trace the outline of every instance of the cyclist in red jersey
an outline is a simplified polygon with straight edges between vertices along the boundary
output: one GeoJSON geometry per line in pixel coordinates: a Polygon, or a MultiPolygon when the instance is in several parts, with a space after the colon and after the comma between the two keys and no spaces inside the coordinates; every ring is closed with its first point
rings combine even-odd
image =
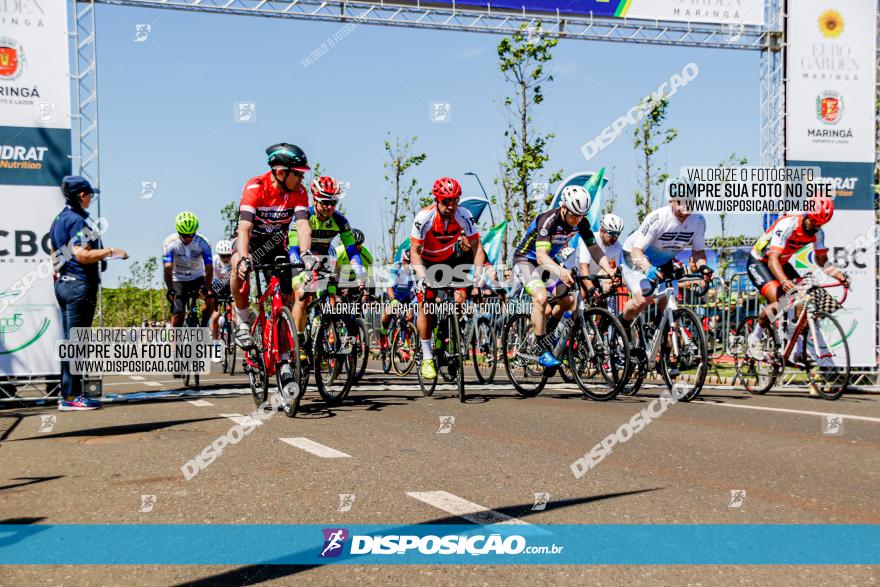
{"type": "MultiPolygon", "coordinates": [[[[832,219],[834,211],[833,199],[822,197],[811,200],[813,211],[803,214],[791,214],[779,218],[761,238],[757,239],[747,263],[747,272],[752,282],[769,304],[774,304],[786,294],[796,288],[795,281],[801,277],[788,262],[792,255],[805,246],[810,244],[814,246],[815,262],[827,274],[843,282],[847,281],[846,275],[837,268],[827,264],[827,248],[824,241],[824,232],[821,227],[832,219]]],[[[763,359],[763,349],[761,340],[764,330],[771,324],[766,305],[761,311],[758,322],[748,341],[749,355],[758,360],[763,359]]]]}
{"type": "MultiPolygon", "coordinates": [[[[238,326],[235,335],[236,344],[244,350],[249,350],[254,347],[254,340],[250,333],[248,307],[248,294],[240,291],[252,262],[270,262],[278,256],[289,257],[287,237],[291,222],[295,222],[304,261],[307,265],[311,262],[311,231],[308,222],[308,195],[302,184],[305,172],[310,170],[305,153],[297,146],[287,143],[280,143],[270,146],[266,150],[270,171],[249,180],[244,187],[240,207],[235,251],[232,260],[231,286],[238,326]]],[[[283,272],[281,281],[282,295],[292,295],[292,281],[291,270],[283,272]]]]}
{"type": "Polygon", "coordinates": [[[438,274],[433,271],[430,286],[448,285],[453,274],[452,268],[461,265],[474,266],[474,287],[480,287],[485,261],[485,255],[475,221],[468,209],[458,206],[462,193],[460,182],[445,176],[434,183],[432,190],[436,203],[423,209],[416,214],[411,233],[411,262],[415,277],[413,291],[417,294],[419,309],[417,327],[424,357],[420,367],[423,378],[435,379],[437,375],[432,343],[433,317],[426,312],[425,301],[426,279],[430,268],[442,264],[447,268],[438,274]],[[455,255],[455,246],[461,234],[473,245],[473,256],[461,257],[455,255]]]}

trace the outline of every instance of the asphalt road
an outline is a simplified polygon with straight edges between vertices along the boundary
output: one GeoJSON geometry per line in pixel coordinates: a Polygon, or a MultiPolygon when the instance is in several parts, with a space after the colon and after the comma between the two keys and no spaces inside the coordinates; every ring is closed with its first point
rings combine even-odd
{"type": "MultiPolygon", "coordinates": [[[[581,478],[574,477],[569,465],[656,397],[659,389],[651,386],[639,396],[601,403],[585,400],[573,385],[552,385],[536,398],[520,399],[508,384],[469,387],[469,402],[460,404],[449,386],[423,398],[415,380],[383,375],[372,369],[343,406],[327,409],[311,391],[295,420],[278,413],[187,482],[180,467],[255,408],[242,378],[215,374],[202,380],[206,396],[114,401],[99,411],[62,413],[48,406],[0,409],[0,520],[4,523],[64,524],[406,524],[441,521],[452,524],[517,518],[532,524],[786,523],[880,524],[880,395],[857,394],[833,403],[790,392],[757,397],[730,389],[706,388],[698,402],[675,405],[581,478]],[[841,434],[828,434],[829,416],[844,415],[841,434]],[[550,494],[545,510],[534,510],[536,492],[550,494]],[[350,511],[340,511],[340,493],[355,496],[350,511]],[[742,499],[732,499],[731,491],[746,491],[742,499]]],[[[865,566],[591,566],[124,566],[0,566],[0,584],[131,585],[295,583],[326,584],[348,583],[441,585],[458,584],[688,584],[861,585],[878,583],[878,568],[865,566]]],[[[110,396],[178,389],[181,381],[168,378],[107,378],[104,393],[110,396]]],[[[688,545],[631,544],[632,549],[684,548],[688,545]]]]}

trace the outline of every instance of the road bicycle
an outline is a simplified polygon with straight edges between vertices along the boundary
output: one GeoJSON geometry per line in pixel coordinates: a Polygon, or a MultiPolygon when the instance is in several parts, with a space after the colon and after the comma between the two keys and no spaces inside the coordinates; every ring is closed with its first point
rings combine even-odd
{"type": "Polygon", "coordinates": [[[388,354],[391,367],[398,376],[407,376],[416,364],[416,355],[420,350],[420,344],[414,321],[412,305],[408,304],[402,312],[393,314],[388,330],[389,349],[388,354]]]}
{"type": "MultiPolygon", "coordinates": [[[[660,300],[666,300],[665,305],[657,320],[647,320],[643,311],[632,324],[630,331],[632,365],[627,384],[621,392],[625,395],[633,395],[637,393],[648,374],[656,368],[671,391],[677,380],[682,379],[687,382],[688,390],[679,400],[685,402],[693,400],[701,392],[709,365],[707,344],[701,320],[691,309],[678,307],[675,282],[681,279],[695,278],[704,279],[702,274],[685,274],[679,269],[671,276],[656,280],[655,304],[659,307],[660,300]]],[[[711,284],[707,282],[697,294],[700,298],[707,293],[711,284]]]]}
{"type": "MultiPolygon", "coordinates": [[[[338,405],[347,397],[358,373],[358,348],[361,344],[361,336],[357,320],[349,314],[336,310],[335,297],[331,295],[326,287],[322,287],[307,308],[307,327],[305,332],[304,355],[307,359],[303,366],[303,380],[307,382],[310,371],[314,371],[316,388],[324,401],[331,405],[338,405]]],[[[323,264],[312,269],[313,283],[329,284],[334,277],[334,272],[324,270],[323,264]]]]}
{"type": "Polygon", "coordinates": [[[838,281],[819,285],[809,278],[800,282],[793,294],[787,297],[779,319],[765,329],[761,338],[762,358],[753,358],[748,351],[748,339],[758,321],[758,315],[746,316],[738,326],[730,344],[736,370],[736,376],[751,394],[763,394],[771,389],[787,367],[802,371],[805,376],[805,382],[812,392],[827,400],[836,400],[847,390],[849,382],[850,358],[846,333],[832,314],[843,306],[849,291],[848,282],[838,281]],[[824,290],[837,287],[843,287],[843,296],[838,300],[824,290]]]}
{"type": "MultiPolygon", "coordinates": [[[[201,312],[198,305],[198,295],[189,295],[185,301],[185,309],[184,326],[191,328],[197,328],[201,326],[201,312]]],[[[183,380],[184,386],[195,389],[199,388],[200,382],[200,372],[188,371],[183,376],[183,380]]]]}
{"type": "MultiPolygon", "coordinates": [[[[630,368],[630,344],[621,322],[605,308],[596,306],[588,307],[584,300],[580,285],[588,282],[595,284],[601,279],[612,279],[607,276],[589,275],[581,276],[575,267],[571,273],[577,287],[573,287],[575,299],[574,310],[565,314],[552,330],[544,347],[537,345],[530,314],[521,313],[511,315],[504,326],[501,353],[507,374],[517,392],[526,397],[537,396],[560,367],[544,368],[537,363],[538,357],[549,349],[554,356],[565,358],[574,380],[583,395],[593,400],[606,401],[614,398],[623,390],[630,368]]],[[[552,305],[571,293],[565,286],[559,286],[561,291],[553,295],[547,302],[552,305]]]]}
{"type": "Polygon", "coordinates": [[[236,367],[237,346],[234,341],[234,323],[232,299],[228,297],[217,298],[219,315],[218,322],[219,336],[224,345],[224,353],[221,363],[223,373],[234,375],[236,367]]]}
{"type": "Polygon", "coordinates": [[[484,295],[482,288],[467,307],[471,310],[475,310],[462,316],[461,325],[463,344],[469,351],[477,379],[480,384],[489,384],[494,381],[499,360],[498,330],[496,326],[496,316],[501,313],[501,299],[495,290],[494,295],[484,295]],[[496,308],[500,311],[496,313],[487,310],[496,308]]]}
{"type": "MultiPolygon", "coordinates": [[[[424,379],[421,373],[421,369],[417,369],[419,383],[422,393],[426,396],[433,395],[439,378],[443,377],[446,381],[455,383],[457,389],[460,403],[465,401],[464,365],[467,358],[467,350],[463,343],[460,327],[460,305],[454,302],[454,293],[457,288],[451,287],[432,288],[436,295],[431,301],[438,309],[435,318],[436,325],[434,331],[434,358],[438,376],[433,379],[424,379]]],[[[420,344],[416,344],[415,359],[420,365],[423,357],[420,344]]]]}
{"type": "MultiPolygon", "coordinates": [[[[298,410],[301,399],[305,391],[305,383],[302,377],[299,349],[294,321],[289,306],[292,295],[281,293],[281,281],[288,269],[299,270],[304,267],[302,263],[293,263],[285,256],[277,256],[273,263],[253,263],[250,268],[254,270],[257,299],[257,312],[250,326],[256,347],[244,353],[243,369],[248,377],[252,396],[258,406],[264,405],[268,398],[269,378],[274,377],[283,410],[287,416],[294,417],[298,410]],[[269,279],[263,292],[260,276],[264,270],[269,279]]],[[[250,285],[246,279],[241,292],[246,292],[250,285]]]]}

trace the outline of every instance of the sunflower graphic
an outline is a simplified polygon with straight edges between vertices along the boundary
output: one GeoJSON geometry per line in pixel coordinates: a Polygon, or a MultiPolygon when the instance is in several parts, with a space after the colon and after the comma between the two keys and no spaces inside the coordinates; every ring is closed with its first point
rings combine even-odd
{"type": "Polygon", "coordinates": [[[820,15],[818,23],[821,33],[827,38],[836,38],[844,31],[844,23],[842,15],[837,11],[829,9],[820,15]]]}

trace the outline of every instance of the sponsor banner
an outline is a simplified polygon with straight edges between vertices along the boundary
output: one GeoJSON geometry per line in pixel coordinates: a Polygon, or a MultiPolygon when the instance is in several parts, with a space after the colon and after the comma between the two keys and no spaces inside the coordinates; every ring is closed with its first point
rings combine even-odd
{"type": "Polygon", "coordinates": [[[54,295],[54,285],[51,272],[49,229],[52,221],[63,206],[60,189],[34,186],[0,186],[0,199],[4,213],[0,222],[0,376],[48,375],[60,373],[60,364],[54,358],[54,342],[62,337],[60,310],[54,295]]]}
{"type": "Polygon", "coordinates": [[[71,97],[69,71],[69,53],[67,27],[67,0],[2,0],[0,4],[0,112],[0,124],[25,127],[70,128],[71,97]]]}
{"type": "MultiPolygon", "coordinates": [[[[764,8],[762,0],[553,0],[455,0],[454,5],[459,8],[471,7],[494,11],[501,10],[512,10],[520,13],[524,12],[562,14],[584,16],[604,17],[734,25],[762,25],[764,21],[764,8]]],[[[453,6],[453,0],[437,0],[432,4],[453,6]]],[[[416,4],[416,1],[405,0],[397,4],[416,4]]]]}
{"type": "Polygon", "coordinates": [[[71,131],[67,129],[43,128],[30,128],[10,126],[0,126],[0,185],[60,186],[62,177],[71,173],[71,131]]]}
{"type": "Polygon", "coordinates": [[[824,161],[790,161],[786,163],[791,167],[819,167],[822,178],[829,178],[831,182],[832,194],[835,198],[835,204],[836,210],[868,210],[873,211],[874,204],[873,185],[873,163],[834,162],[824,161]]]}
{"type": "Polygon", "coordinates": [[[781,565],[880,564],[880,525],[782,524],[680,525],[648,524],[604,525],[531,525],[527,524],[463,525],[355,525],[330,527],[322,525],[180,525],[174,524],[0,525],[4,548],[0,550],[0,564],[211,564],[215,565],[436,564],[480,565],[493,564],[618,564],[635,565],[672,564],[756,564],[781,565]],[[688,544],[687,548],[623,548],[627,544],[688,544]],[[59,544],[90,544],[90,548],[82,550],[58,548],[59,544]]]}
{"type": "Polygon", "coordinates": [[[829,2],[825,0],[799,0],[790,3],[787,30],[791,32],[787,50],[786,121],[786,138],[787,158],[791,160],[854,162],[873,162],[875,146],[875,101],[876,0],[850,0],[846,2],[829,2]]]}
{"type": "MultiPolygon", "coordinates": [[[[847,338],[851,367],[874,367],[878,364],[875,352],[877,341],[875,275],[876,238],[877,230],[874,224],[873,211],[836,210],[833,220],[824,227],[825,243],[828,248],[828,259],[848,275],[851,283],[851,288],[843,308],[834,315],[839,322],[847,338]],[[859,239],[860,234],[866,238],[859,239]]],[[[802,274],[816,267],[812,245],[800,250],[791,260],[792,265],[802,274]]],[[[842,288],[827,289],[829,294],[841,298],[842,288]]]]}

